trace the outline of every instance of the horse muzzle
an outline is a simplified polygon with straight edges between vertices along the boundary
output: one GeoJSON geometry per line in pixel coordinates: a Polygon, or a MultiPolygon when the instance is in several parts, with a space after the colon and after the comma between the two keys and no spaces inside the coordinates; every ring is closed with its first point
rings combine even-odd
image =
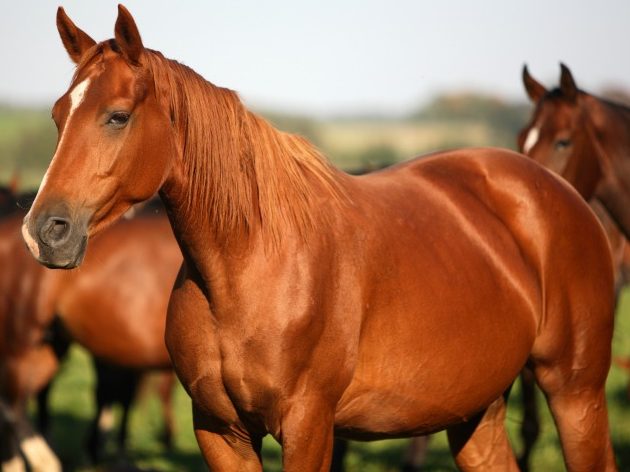
{"type": "Polygon", "coordinates": [[[42,264],[50,268],[70,269],[80,265],[84,257],[88,238],[87,233],[87,226],[88,218],[80,218],[72,217],[69,212],[62,207],[56,211],[42,212],[38,215],[27,214],[22,227],[22,234],[28,248],[35,258],[42,264]]]}

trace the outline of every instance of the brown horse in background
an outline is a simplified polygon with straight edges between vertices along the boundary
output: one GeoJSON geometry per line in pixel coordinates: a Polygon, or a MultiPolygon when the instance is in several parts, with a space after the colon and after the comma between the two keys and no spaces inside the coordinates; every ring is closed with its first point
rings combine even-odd
{"type": "MultiPolygon", "coordinates": [[[[535,105],[535,109],[527,126],[519,133],[518,142],[519,150],[569,181],[589,203],[606,230],[612,251],[615,270],[617,299],[628,279],[629,247],[622,231],[628,234],[624,222],[630,221],[630,209],[627,205],[626,197],[630,176],[624,169],[630,161],[630,109],[623,105],[599,98],[579,90],[569,68],[561,64],[560,83],[559,87],[549,90],[532,77],[525,65],[522,75],[523,83],[528,96],[535,105]]],[[[526,374],[523,380],[523,391],[525,406],[525,417],[523,425],[523,435],[525,446],[521,460],[522,468],[526,469],[529,455],[538,435],[539,425],[534,385],[531,375],[526,374]]]]}
{"type": "MultiPolygon", "coordinates": [[[[14,433],[1,438],[4,443],[4,468],[19,462],[17,448],[21,449],[35,470],[56,470],[60,465],[51,465],[51,452],[42,457],[38,451],[46,449],[44,441],[32,432],[25,418],[25,402],[47,384],[56,369],[57,358],[52,348],[46,341],[46,332],[56,314],[71,337],[97,358],[97,372],[102,383],[106,376],[119,376],[120,368],[138,370],[137,375],[128,369],[127,382],[138,381],[140,371],[151,369],[169,369],[171,364],[164,342],[164,332],[168,295],[181,262],[181,254],[164,215],[144,215],[121,221],[94,241],[94,249],[80,270],[65,272],[48,270],[35,262],[24,246],[20,233],[24,212],[18,211],[0,221],[0,258],[3,268],[0,278],[0,318],[3,328],[0,338],[0,397],[5,406],[5,412],[13,421],[6,422],[14,433]],[[118,367],[113,373],[111,367],[103,372],[103,363],[118,367]]],[[[107,394],[113,390],[102,385],[97,390],[97,395],[106,395],[98,405],[114,399],[107,394]]],[[[128,385],[127,396],[133,393],[135,385],[128,385]]],[[[93,425],[90,440],[96,441],[93,425]]],[[[172,421],[167,415],[167,427],[171,428],[172,421]]]]}
{"type": "Polygon", "coordinates": [[[528,126],[523,129],[519,136],[519,146],[525,153],[563,177],[572,184],[587,201],[595,198],[601,202],[627,239],[630,234],[630,108],[595,96],[578,89],[570,70],[562,63],[559,88],[548,90],[533,78],[525,67],[523,71],[523,79],[528,96],[536,104],[536,108],[528,126]]]}
{"type": "Polygon", "coordinates": [[[357,178],[336,169],[303,138],[279,132],[243,106],[234,92],[211,85],[190,69],[144,47],[132,16],[120,5],[114,39],[97,44],[59,9],[57,23],[65,48],[78,66],[70,88],[56,103],[52,112],[60,131],[57,148],[33,206],[24,221],[23,235],[34,256],[49,267],[72,268],[82,263],[90,239],[113,222],[133,204],[159,191],[185,259],[169,304],[165,339],[177,373],[192,398],[196,438],[211,470],[260,471],[262,437],[269,433],[281,444],[285,471],[325,471],[329,466],[334,435],[363,440],[421,435],[446,428],[457,465],[465,470],[517,470],[504,426],[506,393],[525,364],[530,364],[545,392],[558,427],[567,467],[571,470],[614,470],[615,464],[609,433],[604,385],[609,367],[613,317],[613,274],[606,237],[589,208],[567,184],[530,160],[506,150],[478,149],[437,154],[357,178]]]}

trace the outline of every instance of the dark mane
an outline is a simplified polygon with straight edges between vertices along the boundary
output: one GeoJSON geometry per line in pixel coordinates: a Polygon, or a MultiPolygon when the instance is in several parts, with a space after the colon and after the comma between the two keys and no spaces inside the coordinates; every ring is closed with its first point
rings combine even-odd
{"type": "MultiPolygon", "coordinates": [[[[593,97],[606,106],[618,113],[625,114],[630,120],[630,107],[624,104],[617,102],[613,101],[609,99],[598,96],[596,96],[580,90],[579,92],[589,95],[593,97]]],[[[545,95],[544,99],[558,99],[560,100],[565,99],[565,96],[560,88],[556,86],[556,88],[549,90],[545,95]]]]}
{"type": "Polygon", "coordinates": [[[154,82],[160,100],[169,111],[180,138],[185,170],[192,181],[190,187],[197,190],[187,196],[188,206],[208,208],[202,217],[209,218],[218,235],[226,235],[236,231],[249,229],[255,218],[259,218],[264,232],[276,242],[280,239],[283,225],[290,224],[305,236],[315,227],[314,222],[317,216],[317,201],[325,197],[339,203],[343,194],[339,180],[341,174],[307,141],[301,137],[277,131],[269,123],[246,109],[234,91],[215,86],[186,66],[165,58],[159,52],[147,50],[144,62],[154,82]]]}
{"type": "Polygon", "coordinates": [[[597,97],[598,100],[610,108],[614,110],[618,113],[622,114],[626,116],[626,118],[630,120],[630,107],[624,104],[600,97],[597,97]]]}

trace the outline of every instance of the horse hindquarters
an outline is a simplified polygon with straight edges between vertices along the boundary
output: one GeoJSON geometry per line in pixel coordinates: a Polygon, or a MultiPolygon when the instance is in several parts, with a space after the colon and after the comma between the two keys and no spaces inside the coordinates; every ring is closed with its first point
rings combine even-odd
{"type": "Polygon", "coordinates": [[[545,394],[558,429],[565,459],[568,470],[616,470],[609,430],[605,391],[605,383],[610,365],[614,307],[614,286],[612,266],[608,244],[594,216],[583,205],[582,214],[573,214],[569,220],[556,222],[557,232],[548,243],[549,249],[541,276],[545,302],[543,317],[540,322],[539,333],[532,351],[531,360],[536,379],[545,394]]]}
{"type": "MultiPolygon", "coordinates": [[[[507,159],[491,161],[495,168],[489,169],[490,161],[485,162],[485,172],[498,172],[502,166],[508,173],[494,173],[492,179],[478,179],[487,189],[479,185],[478,192],[508,228],[530,273],[534,275],[539,296],[530,299],[535,317],[535,336],[529,357],[537,382],[546,395],[558,428],[568,470],[606,470],[615,468],[608,426],[604,386],[609,367],[613,320],[614,286],[610,250],[601,226],[582,199],[567,184],[523,159],[507,159]],[[508,187],[513,193],[506,194],[508,187]]],[[[484,419],[469,437],[480,449],[464,447],[459,449],[466,457],[458,457],[458,464],[467,470],[485,470],[488,464],[481,462],[497,455],[482,437],[494,429],[498,434],[496,414],[484,419]]]]}

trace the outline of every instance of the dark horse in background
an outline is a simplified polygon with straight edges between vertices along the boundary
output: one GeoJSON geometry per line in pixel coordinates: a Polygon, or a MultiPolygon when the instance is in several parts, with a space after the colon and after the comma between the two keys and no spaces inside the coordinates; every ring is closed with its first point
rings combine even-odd
{"type": "MultiPolygon", "coordinates": [[[[519,150],[551,170],[564,177],[587,200],[605,228],[611,247],[616,275],[616,296],[628,281],[628,246],[625,241],[629,234],[630,208],[630,108],[592,95],[579,89],[568,67],[561,63],[560,86],[549,90],[531,76],[526,65],[523,69],[523,83],[528,96],[536,107],[528,124],[518,135],[519,150]]],[[[523,392],[525,403],[525,419],[523,425],[523,434],[525,446],[521,462],[524,469],[527,465],[529,454],[538,435],[539,424],[533,378],[530,373],[525,373],[523,380],[523,392]]]]}
{"type": "Polygon", "coordinates": [[[246,109],[233,91],[214,86],[188,68],[144,47],[132,15],[120,5],[114,39],[97,43],[58,9],[57,24],[64,46],[78,67],[69,89],[52,108],[60,132],[56,151],[23,227],[23,236],[34,256],[49,267],[72,268],[81,264],[92,239],[133,205],[159,191],[185,259],[169,303],[165,339],[177,374],[192,399],[195,435],[211,470],[262,471],[261,438],[270,433],[282,446],[284,469],[289,472],[327,471],[335,436],[365,440],[422,435],[446,428],[456,463],[464,470],[517,470],[505,429],[505,396],[524,365],[530,365],[545,393],[558,428],[568,470],[615,470],[604,387],[610,363],[614,295],[612,265],[605,233],[583,200],[563,180],[519,154],[497,149],[459,150],[418,159],[357,178],[337,170],[304,138],[280,132],[246,109]]]}
{"type": "MultiPolygon", "coordinates": [[[[81,270],[68,272],[52,271],[34,262],[23,243],[20,228],[25,212],[18,210],[0,220],[0,257],[3,269],[0,279],[0,323],[3,327],[0,338],[0,401],[3,407],[2,427],[7,431],[1,437],[3,469],[23,468],[18,451],[22,452],[33,470],[60,470],[60,465],[43,440],[32,429],[26,419],[25,410],[27,400],[47,385],[56,370],[59,358],[63,353],[63,339],[60,350],[59,336],[79,342],[96,358],[97,387],[96,391],[98,412],[90,429],[89,450],[92,460],[98,459],[99,430],[98,425],[101,409],[114,401],[130,402],[142,373],[148,370],[170,371],[170,361],[164,342],[164,330],[168,296],[181,261],[181,255],[164,214],[144,213],[115,225],[95,241],[96,252],[89,257],[81,270]]],[[[126,434],[126,408],[118,439],[121,446],[126,434]]],[[[168,403],[165,408],[167,432],[173,427],[168,403]]]]}

